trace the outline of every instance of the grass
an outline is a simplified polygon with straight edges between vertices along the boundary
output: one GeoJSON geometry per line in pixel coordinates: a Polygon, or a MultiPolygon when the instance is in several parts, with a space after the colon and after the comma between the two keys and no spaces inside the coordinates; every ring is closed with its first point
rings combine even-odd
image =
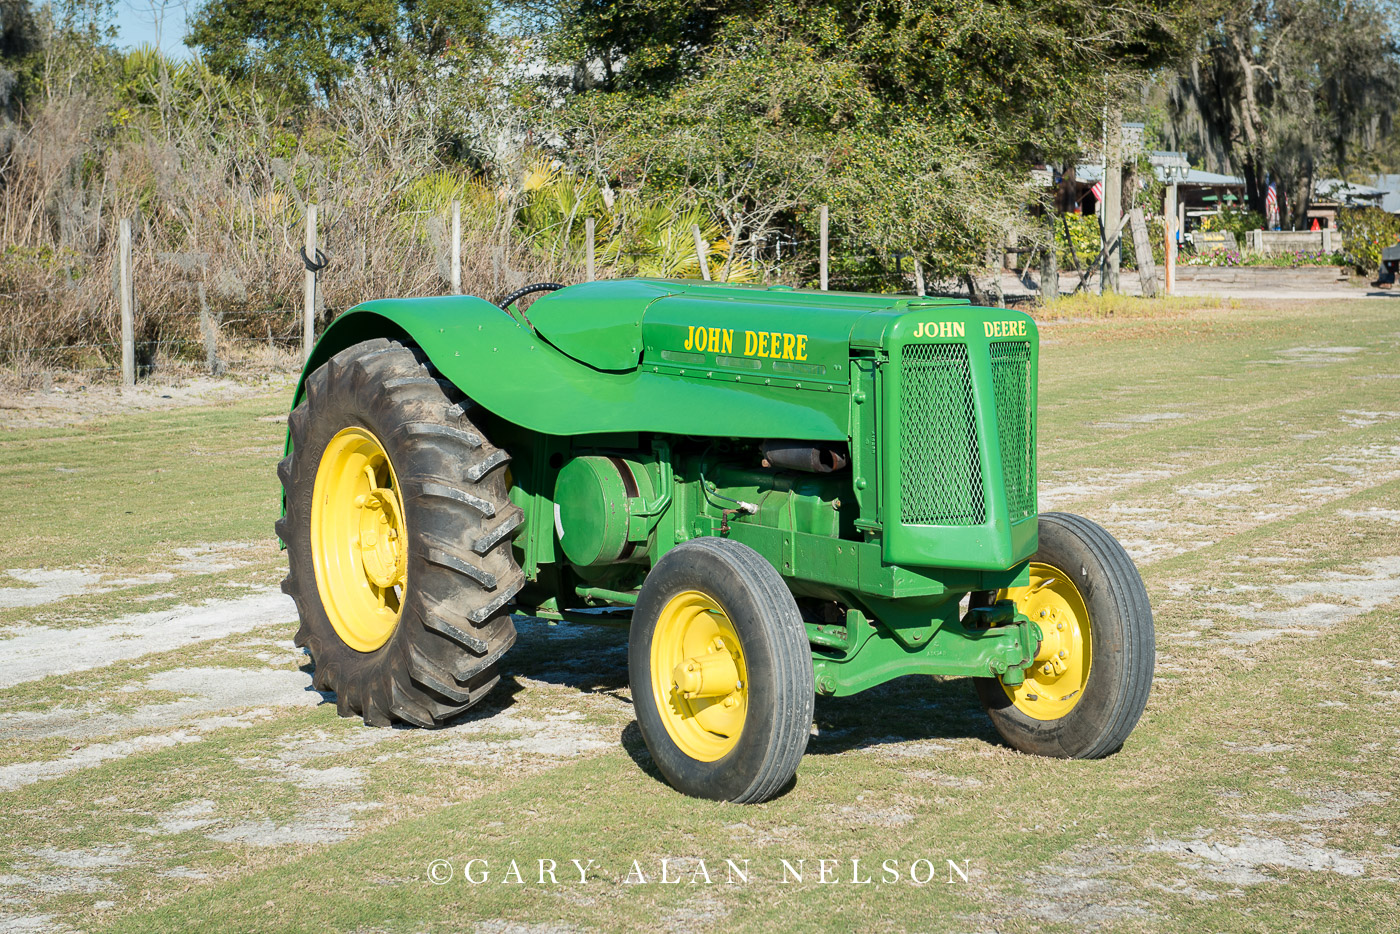
{"type": "Polygon", "coordinates": [[[1052,303],[1035,305],[1032,313],[1039,321],[1052,321],[1120,317],[1165,317],[1195,313],[1207,308],[1231,309],[1241,307],[1239,300],[1174,296],[1151,299],[1119,293],[1096,294],[1088,291],[1061,297],[1052,303]]]}
{"type": "MultiPolygon", "coordinates": [[[[173,699],[156,676],[189,668],[229,668],[231,678],[298,670],[291,622],[0,690],[1,768],[77,755],[94,745],[188,736],[2,793],[1,913],[99,931],[485,931],[731,929],[1084,931],[1374,931],[1400,897],[1400,789],[1395,770],[1400,641],[1400,325],[1387,301],[1313,307],[1269,305],[1109,317],[1079,314],[1042,331],[1041,508],[1065,508],[1099,520],[1136,551],[1153,602],[1159,649],[1157,680],[1145,716],[1121,753],[1096,763],[1033,759],[1001,747],[966,681],[909,678],[849,699],[818,699],[816,731],[792,792],[763,806],[743,807],[680,798],[658,779],[632,722],[623,631],[524,622],[501,688],[449,731],[370,730],[287,696],[162,722],[152,711],[173,699]],[[56,704],[101,732],[45,735],[24,725],[56,704]],[[726,860],[748,861],[749,882],[729,885],[726,860]],[[427,880],[433,859],[453,864],[448,885],[427,880]],[[540,860],[555,860],[558,884],[539,884],[540,860]],[[470,859],[489,874],[482,885],[462,880],[470,859]],[[803,882],[784,882],[783,860],[802,867],[803,882]],[[595,861],[585,885],[569,860],[595,861]],[[884,859],[898,864],[898,882],[881,872],[884,859]],[[839,881],[821,884],[821,859],[839,881]]],[[[102,421],[81,429],[15,431],[0,438],[0,470],[26,490],[14,520],[36,538],[0,542],[5,567],[91,567],[125,575],[174,567],[178,550],[213,541],[266,541],[276,504],[273,471],[282,426],[258,420],[286,403],[275,395],[231,405],[102,421]],[[72,486],[58,462],[107,479],[102,450],[139,471],[164,467],[156,503],[127,512],[111,483],[72,486]],[[213,474],[192,450],[209,450],[230,472],[213,474]]],[[[36,620],[71,633],[140,608],[154,590],[188,603],[277,582],[277,553],[252,550],[244,565],[4,613],[0,623],[21,629],[36,620]]]]}

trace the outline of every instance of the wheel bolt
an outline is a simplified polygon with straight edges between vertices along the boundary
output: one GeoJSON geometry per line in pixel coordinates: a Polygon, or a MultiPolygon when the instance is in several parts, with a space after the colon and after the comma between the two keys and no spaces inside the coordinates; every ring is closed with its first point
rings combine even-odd
{"type": "Polygon", "coordinates": [[[1062,622],[1058,622],[1056,626],[1057,630],[1063,631],[1066,625],[1062,622]]]}
{"type": "Polygon", "coordinates": [[[1067,654],[1068,654],[1066,650],[1061,650],[1058,657],[1062,659],[1067,658],[1067,654]]]}
{"type": "Polygon", "coordinates": [[[1046,663],[1042,668],[1042,672],[1047,675],[1051,675],[1053,672],[1053,668],[1050,663],[1046,663]]]}

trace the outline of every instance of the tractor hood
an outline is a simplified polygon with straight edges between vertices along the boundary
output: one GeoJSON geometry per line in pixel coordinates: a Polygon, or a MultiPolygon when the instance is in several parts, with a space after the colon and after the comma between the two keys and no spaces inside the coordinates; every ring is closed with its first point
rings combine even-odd
{"type": "Polygon", "coordinates": [[[568,356],[602,371],[630,371],[641,365],[663,371],[705,366],[711,358],[718,367],[761,375],[777,383],[796,381],[846,383],[849,348],[859,321],[872,313],[908,311],[911,305],[967,305],[966,300],[792,289],[785,286],[753,286],[686,280],[633,279],[600,281],[567,287],[536,301],[526,312],[538,334],[568,356]]]}

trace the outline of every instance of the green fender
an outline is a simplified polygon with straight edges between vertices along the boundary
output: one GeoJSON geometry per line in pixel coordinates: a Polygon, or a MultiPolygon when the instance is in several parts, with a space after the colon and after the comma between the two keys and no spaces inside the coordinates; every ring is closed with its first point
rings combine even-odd
{"type": "Polygon", "coordinates": [[[848,438],[849,400],[847,393],[730,382],[725,374],[682,376],[639,368],[623,373],[596,370],[563,354],[493,304],[474,296],[446,296],[369,301],[346,311],[329,326],[315,346],[298,385],[294,405],[301,400],[306,376],[342,349],[379,336],[413,342],[425,352],[439,372],[475,402],[500,417],[530,430],[558,436],[645,431],[717,437],[843,440],[848,438]]]}

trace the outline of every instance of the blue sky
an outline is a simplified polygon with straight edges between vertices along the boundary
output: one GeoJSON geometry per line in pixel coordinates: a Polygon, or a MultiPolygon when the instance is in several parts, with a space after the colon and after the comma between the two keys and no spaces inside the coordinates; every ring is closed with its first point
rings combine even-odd
{"type": "Polygon", "coordinates": [[[144,44],[157,45],[170,56],[187,59],[189,52],[183,41],[187,31],[187,16],[196,0],[118,0],[116,7],[117,44],[121,47],[132,47],[144,44]]]}

